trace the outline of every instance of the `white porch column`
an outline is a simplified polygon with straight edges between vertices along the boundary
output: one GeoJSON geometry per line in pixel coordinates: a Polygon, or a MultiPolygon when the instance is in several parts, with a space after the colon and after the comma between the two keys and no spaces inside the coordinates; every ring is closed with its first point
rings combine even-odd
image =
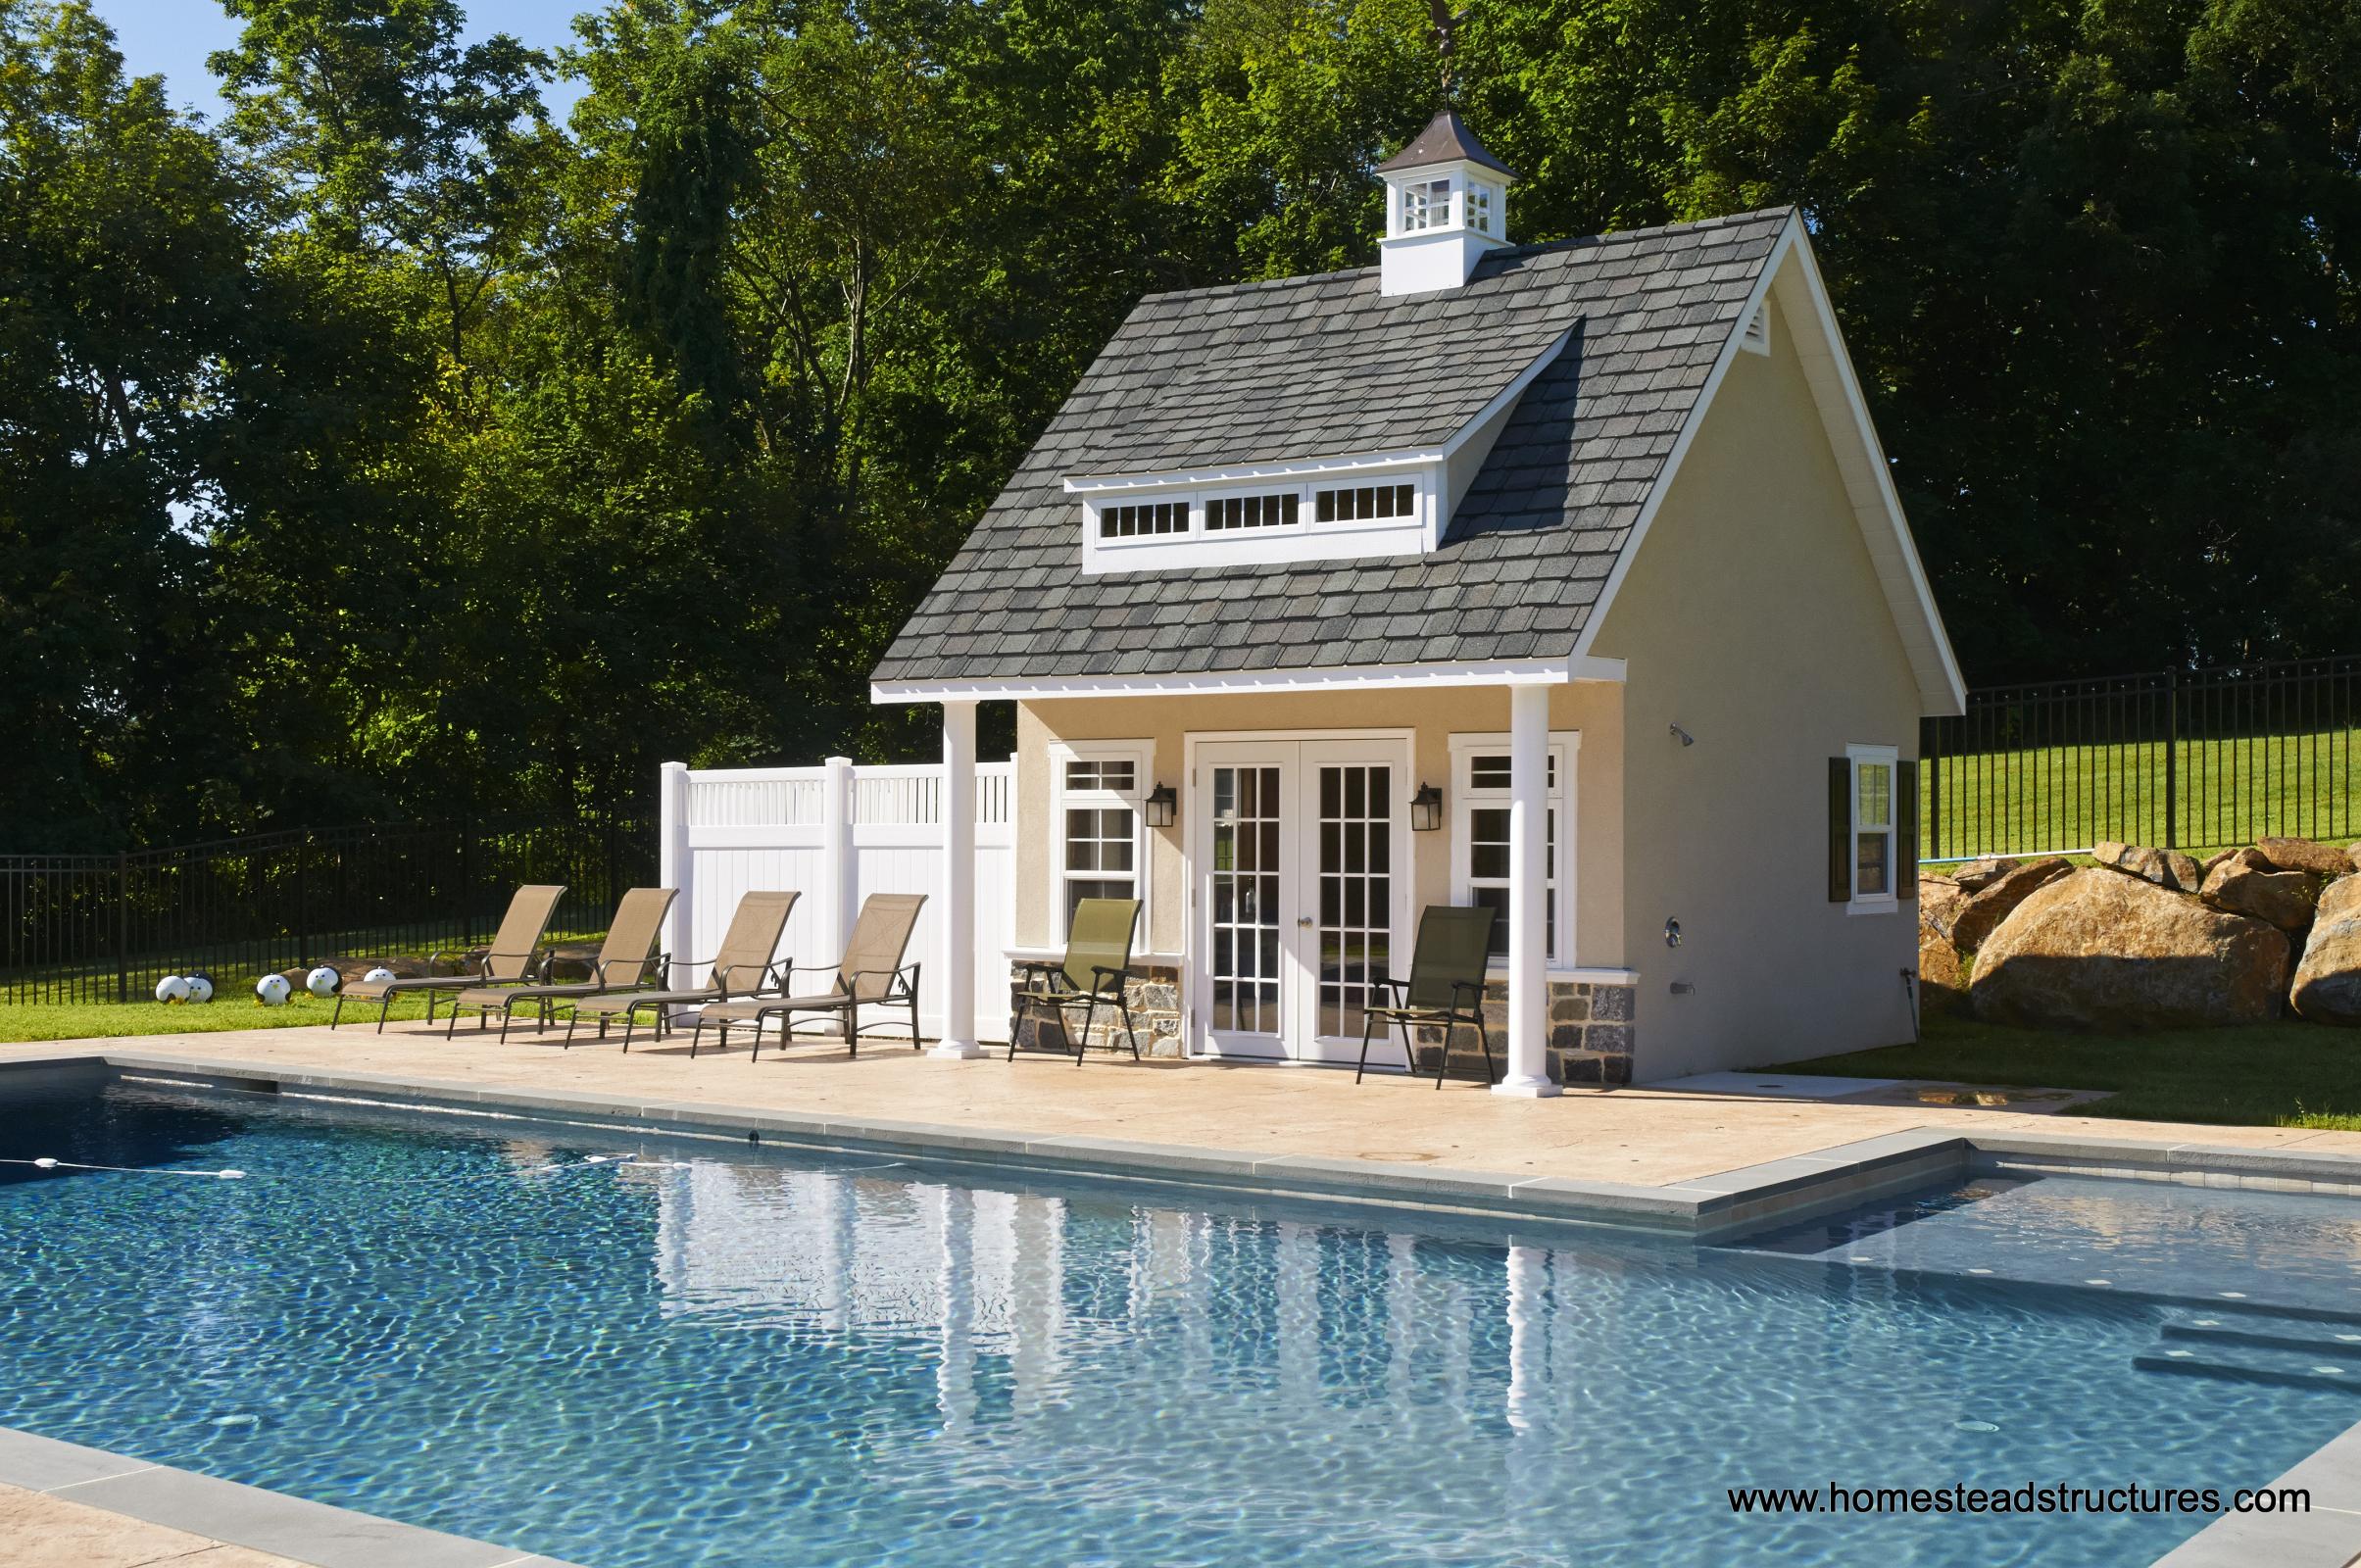
{"type": "Polygon", "coordinates": [[[1510,845],[1511,853],[1508,944],[1508,1004],[1505,1076],[1493,1092],[1527,1098],[1547,1098],[1561,1092],[1547,1076],[1548,1006],[1546,973],[1547,922],[1548,687],[1536,684],[1510,686],[1510,845]]]}
{"type": "Polygon", "coordinates": [[[702,983],[690,966],[702,956],[691,951],[695,936],[695,891],[692,885],[693,858],[690,836],[690,791],[687,764],[672,760],[662,764],[660,775],[660,885],[677,890],[666,919],[666,943],[672,958],[671,984],[684,989],[702,983]]]}
{"type": "Polygon", "coordinates": [[[969,700],[944,703],[944,775],[940,803],[945,851],[941,884],[943,948],[941,978],[944,1025],[933,1055],[954,1058],[976,1058],[986,1054],[975,1037],[975,768],[977,702],[969,700]]]}

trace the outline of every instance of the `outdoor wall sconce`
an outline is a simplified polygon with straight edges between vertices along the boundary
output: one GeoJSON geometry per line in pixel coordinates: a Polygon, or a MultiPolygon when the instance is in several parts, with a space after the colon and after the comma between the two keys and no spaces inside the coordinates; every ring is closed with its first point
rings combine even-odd
{"type": "Polygon", "coordinates": [[[1695,737],[1676,722],[1669,725],[1670,737],[1677,739],[1684,748],[1695,746],[1695,737]]]}
{"type": "Polygon", "coordinates": [[[1159,784],[1144,801],[1144,814],[1147,825],[1156,828],[1170,827],[1174,822],[1177,803],[1175,791],[1168,785],[1159,784]]]}
{"type": "Polygon", "coordinates": [[[1440,791],[1430,784],[1421,783],[1410,804],[1411,825],[1414,831],[1424,832],[1439,829],[1443,822],[1443,797],[1440,791]]]}

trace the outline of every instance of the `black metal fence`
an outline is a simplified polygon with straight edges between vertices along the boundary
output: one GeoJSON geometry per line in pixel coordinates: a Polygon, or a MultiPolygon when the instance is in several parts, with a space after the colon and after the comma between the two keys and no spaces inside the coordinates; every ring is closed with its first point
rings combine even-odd
{"type": "Polygon", "coordinates": [[[615,822],[360,826],[278,832],[117,856],[0,856],[0,1003],[143,1001],[161,973],[202,971],[230,982],[333,956],[371,956],[461,948],[486,941],[516,885],[554,881],[569,888],[551,925],[552,934],[589,937],[603,932],[621,890],[656,879],[656,836],[652,826],[615,822]]]}
{"type": "Polygon", "coordinates": [[[1922,859],[1944,860],[1983,855],[2082,851],[2105,840],[2208,851],[2278,834],[2342,841],[2361,834],[2361,656],[2241,664],[1988,689],[1971,693],[1964,716],[1924,720],[1921,739],[1922,859]]]}

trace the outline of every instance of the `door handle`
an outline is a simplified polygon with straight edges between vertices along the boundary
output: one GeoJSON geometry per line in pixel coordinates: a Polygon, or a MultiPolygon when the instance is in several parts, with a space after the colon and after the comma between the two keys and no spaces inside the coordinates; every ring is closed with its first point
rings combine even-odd
{"type": "Polygon", "coordinates": [[[1299,916],[1297,923],[1301,928],[1311,928],[1315,923],[1313,917],[1308,915],[1299,916]]]}

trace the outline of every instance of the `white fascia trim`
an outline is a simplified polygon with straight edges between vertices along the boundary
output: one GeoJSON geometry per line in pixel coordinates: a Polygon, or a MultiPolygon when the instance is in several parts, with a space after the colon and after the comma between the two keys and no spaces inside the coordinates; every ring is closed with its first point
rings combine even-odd
{"type": "MultiPolygon", "coordinates": [[[[1801,276],[1826,347],[1828,361],[1842,389],[1853,431],[1862,447],[1877,487],[1878,509],[1892,532],[1894,546],[1928,640],[1937,659],[1941,687],[1933,686],[1920,671],[1923,710],[1930,714],[1956,715],[1964,710],[1966,688],[1892,477],[1892,469],[1870,416],[1813,253],[1799,222],[1792,220],[1801,276]],[[1944,695],[1950,700],[1947,708],[1936,704],[1944,695]]],[[[1894,607],[1898,625],[1903,619],[1903,605],[1894,607]]],[[[1905,646],[1912,641],[1905,629],[1905,646]]]]}
{"type": "Polygon", "coordinates": [[[1315,479],[1320,476],[1447,462],[1497,415],[1515,401],[1567,346],[1575,329],[1569,325],[1517,375],[1440,446],[1379,453],[1242,464],[1177,472],[1065,476],[1064,491],[1077,495],[1143,489],[1192,487],[1274,479],[1315,479]]]}
{"type": "Polygon", "coordinates": [[[1563,684],[1573,681],[1621,681],[1624,677],[1623,660],[1574,659],[1181,673],[1160,675],[1042,677],[942,681],[872,681],[872,703],[1216,695],[1563,684]]]}
{"type": "MultiPolygon", "coordinates": [[[[1854,434],[1868,454],[1886,519],[1893,533],[1919,612],[1939,662],[1940,686],[1930,684],[1918,670],[1923,710],[1932,715],[1963,712],[1966,689],[1924,572],[1885,457],[1870,419],[1799,215],[1791,215],[1714,365],[1632,530],[1632,535],[1591,610],[1574,651],[1577,660],[1590,654],[1613,601],[1629,571],[1730,367],[1741,350],[1746,325],[1763,307],[1790,254],[1798,256],[1814,319],[1846,399],[1854,434]]],[[[1822,418],[1834,442],[1836,430],[1823,408],[1822,418]]],[[[1894,605],[1898,624],[1902,606],[1894,605]]]]}

